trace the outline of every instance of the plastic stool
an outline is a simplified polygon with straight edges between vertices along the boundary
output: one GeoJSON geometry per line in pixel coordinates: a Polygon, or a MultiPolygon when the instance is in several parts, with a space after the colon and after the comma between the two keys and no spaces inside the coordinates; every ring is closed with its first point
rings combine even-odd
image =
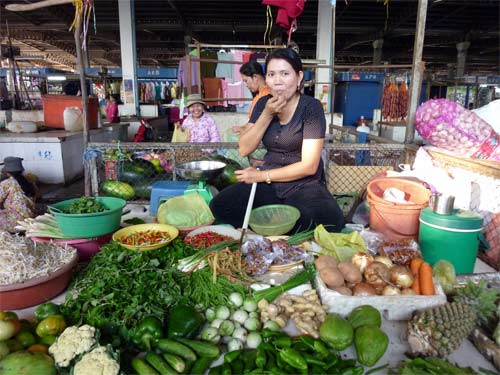
{"type": "Polygon", "coordinates": [[[172,197],[184,195],[184,193],[187,188],[191,183],[190,181],[156,181],[152,186],[152,190],[151,194],[149,211],[150,215],[156,215],[159,205],[164,201],[172,197]]]}

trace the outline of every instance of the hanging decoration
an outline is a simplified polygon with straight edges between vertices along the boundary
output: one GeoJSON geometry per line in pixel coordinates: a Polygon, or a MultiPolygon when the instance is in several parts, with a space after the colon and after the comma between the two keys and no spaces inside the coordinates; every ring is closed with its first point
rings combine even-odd
{"type": "Polygon", "coordinates": [[[87,36],[90,19],[93,15],[94,33],[96,33],[96,23],[94,5],[94,0],[72,0],[72,4],[74,5],[75,9],[75,14],[73,22],[69,29],[70,31],[75,30],[80,18],[82,23],[82,31],[80,36],[82,48],[85,51],[87,47],[87,36]]]}

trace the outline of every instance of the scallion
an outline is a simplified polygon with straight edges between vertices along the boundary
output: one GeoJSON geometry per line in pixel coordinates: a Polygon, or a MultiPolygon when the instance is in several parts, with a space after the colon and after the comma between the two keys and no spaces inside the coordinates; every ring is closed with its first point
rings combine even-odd
{"type": "Polygon", "coordinates": [[[306,283],[310,282],[315,276],[316,270],[313,264],[306,265],[304,270],[298,273],[282,284],[258,291],[255,291],[253,294],[256,301],[261,301],[259,300],[265,299],[269,302],[271,302],[280,295],[284,292],[306,283]]]}

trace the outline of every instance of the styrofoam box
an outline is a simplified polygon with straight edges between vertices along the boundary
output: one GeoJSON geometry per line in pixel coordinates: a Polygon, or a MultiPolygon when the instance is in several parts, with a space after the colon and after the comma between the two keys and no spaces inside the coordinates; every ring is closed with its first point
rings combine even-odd
{"type": "Polygon", "coordinates": [[[443,305],[447,302],[446,296],[439,284],[435,279],[434,283],[437,294],[433,296],[411,295],[383,296],[346,296],[327,288],[317,273],[315,280],[316,290],[323,304],[329,306],[328,313],[337,313],[344,316],[348,315],[354,308],[363,305],[371,305],[380,311],[387,320],[406,320],[410,319],[414,311],[431,308],[443,305]]]}

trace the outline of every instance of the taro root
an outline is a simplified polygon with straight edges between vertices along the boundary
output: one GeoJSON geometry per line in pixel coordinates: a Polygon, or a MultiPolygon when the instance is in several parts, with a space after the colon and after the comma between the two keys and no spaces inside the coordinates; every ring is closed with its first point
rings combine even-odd
{"type": "Polygon", "coordinates": [[[331,289],[343,295],[350,296],[352,296],[352,290],[345,286],[342,286],[331,289]]]}
{"type": "Polygon", "coordinates": [[[317,271],[321,271],[323,268],[332,269],[336,269],[338,264],[337,260],[333,257],[326,255],[321,255],[315,260],[315,264],[317,271]]]}

